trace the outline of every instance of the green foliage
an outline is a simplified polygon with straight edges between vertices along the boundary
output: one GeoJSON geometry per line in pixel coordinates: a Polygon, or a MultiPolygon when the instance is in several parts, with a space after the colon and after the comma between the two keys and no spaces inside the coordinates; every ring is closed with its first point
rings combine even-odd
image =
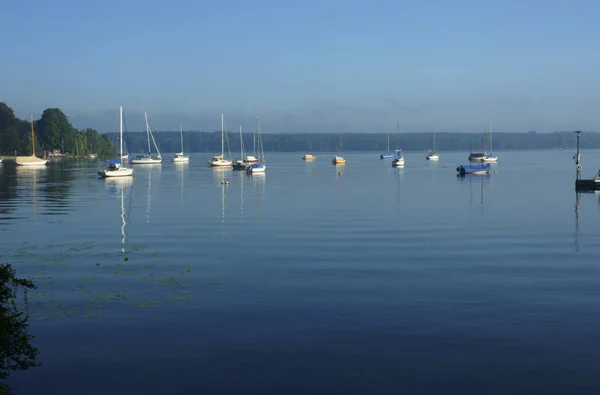
{"type": "Polygon", "coordinates": [[[25,307],[27,303],[27,291],[36,287],[31,281],[17,278],[14,269],[8,264],[2,264],[0,268],[0,394],[12,394],[11,390],[4,382],[13,371],[24,370],[39,365],[36,361],[38,350],[30,344],[32,337],[28,331],[28,314],[19,310],[17,306],[17,300],[20,294],[18,290],[23,289],[23,296],[25,307]]]}
{"type": "MultiPolygon", "coordinates": [[[[41,155],[44,150],[60,149],[64,153],[69,153],[73,155],[87,155],[94,153],[103,156],[111,155],[115,147],[105,136],[99,135],[97,131],[93,129],[78,130],[71,125],[67,117],[60,109],[51,108],[45,110],[39,120],[34,121],[35,150],[37,155],[41,155]]],[[[0,103],[0,154],[14,155],[15,151],[20,155],[31,155],[31,124],[29,120],[21,120],[15,117],[13,110],[4,103],[0,103]]]]}

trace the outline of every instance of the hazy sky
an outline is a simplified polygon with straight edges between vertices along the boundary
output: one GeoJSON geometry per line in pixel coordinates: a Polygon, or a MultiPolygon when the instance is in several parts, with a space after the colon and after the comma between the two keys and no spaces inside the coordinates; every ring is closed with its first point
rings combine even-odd
{"type": "Polygon", "coordinates": [[[265,132],[341,129],[345,131],[394,131],[397,119],[407,133],[434,130],[479,132],[490,121],[496,131],[600,130],[600,1],[468,0],[359,1],[347,0],[204,0],[97,0],[3,0],[0,4],[0,97],[22,117],[39,114],[47,107],[60,107],[78,127],[112,128],[120,104],[129,112],[128,123],[140,128],[143,120],[138,111],[148,111],[155,129],[177,129],[181,119],[186,129],[219,129],[221,111],[234,123],[254,124],[254,116],[261,116],[265,132]]]}

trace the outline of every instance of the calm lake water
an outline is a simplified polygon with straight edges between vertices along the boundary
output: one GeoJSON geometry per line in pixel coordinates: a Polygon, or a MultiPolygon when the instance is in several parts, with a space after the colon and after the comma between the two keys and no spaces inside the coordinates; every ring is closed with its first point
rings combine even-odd
{"type": "MultiPolygon", "coordinates": [[[[455,167],[466,162],[467,153],[442,153],[440,163],[429,163],[423,153],[407,153],[404,169],[394,169],[376,153],[345,153],[346,167],[331,166],[332,154],[317,153],[316,162],[303,163],[301,154],[267,153],[267,174],[257,176],[208,168],[209,155],[193,155],[188,165],[137,166],[132,180],[102,180],[95,175],[100,163],[70,161],[35,170],[0,164],[0,253],[2,261],[12,263],[21,277],[33,277],[39,289],[30,295],[31,327],[43,366],[13,375],[10,383],[18,394],[160,394],[444,394],[545,394],[598,393],[600,389],[600,236],[600,195],[574,193],[575,167],[571,151],[500,152],[500,162],[489,176],[456,177],[455,167]]],[[[583,175],[594,176],[600,161],[600,151],[583,151],[583,175]]]]}

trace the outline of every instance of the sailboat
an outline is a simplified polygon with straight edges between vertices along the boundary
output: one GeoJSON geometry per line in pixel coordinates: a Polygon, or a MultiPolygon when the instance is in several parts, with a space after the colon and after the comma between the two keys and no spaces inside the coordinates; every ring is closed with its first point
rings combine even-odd
{"type": "Polygon", "coordinates": [[[340,154],[339,156],[335,156],[332,161],[332,164],[337,165],[345,165],[346,161],[341,155],[342,155],[342,134],[340,134],[340,154]]]}
{"type": "Polygon", "coordinates": [[[208,162],[211,167],[215,167],[232,166],[232,161],[224,158],[224,143],[225,133],[224,118],[224,114],[221,114],[221,135],[222,145],[221,154],[213,157],[210,162],[208,162]]]}
{"type": "Polygon", "coordinates": [[[132,168],[123,167],[123,113],[122,106],[120,106],[120,151],[118,160],[107,160],[107,167],[103,170],[97,173],[102,177],[113,177],[132,176],[134,171],[132,168]]]}
{"type": "Polygon", "coordinates": [[[390,137],[388,133],[388,140],[387,147],[387,151],[381,154],[380,157],[382,160],[388,158],[392,158],[393,156],[393,155],[390,151],[390,137]]]}
{"type": "Polygon", "coordinates": [[[490,123],[489,130],[489,136],[490,140],[489,142],[490,152],[481,159],[482,162],[490,163],[494,163],[498,162],[498,158],[497,156],[493,156],[492,147],[492,128],[490,123]]]}
{"type": "Polygon", "coordinates": [[[249,174],[262,173],[266,172],[266,163],[264,153],[264,149],[261,130],[260,125],[260,121],[257,117],[257,125],[258,135],[260,162],[256,163],[249,164],[245,171],[249,174]]]}
{"type": "Polygon", "coordinates": [[[400,149],[400,131],[399,122],[397,122],[397,141],[396,148],[394,156],[394,158],[392,161],[392,166],[395,167],[403,167],[405,162],[405,160],[400,149]]]}
{"type": "Polygon", "coordinates": [[[240,157],[241,159],[236,161],[233,166],[234,171],[235,170],[245,170],[247,166],[247,164],[244,158],[244,147],[242,131],[242,126],[240,126],[240,157]]]}
{"type": "Polygon", "coordinates": [[[312,145],[310,133],[309,131],[309,154],[305,154],[302,159],[306,161],[311,161],[316,159],[316,156],[312,155],[312,145]]]}
{"type": "Polygon", "coordinates": [[[436,137],[436,133],[434,130],[433,137],[433,151],[429,151],[428,155],[426,157],[427,160],[434,161],[438,161],[439,159],[439,155],[437,154],[436,137]]]}
{"type": "Polygon", "coordinates": [[[244,159],[244,160],[246,164],[250,164],[259,162],[259,158],[257,157],[256,148],[256,133],[253,133],[253,155],[247,155],[244,159]]]}
{"type": "Polygon", "coordinates": [[[148,143],[148,154],[144,155],[139,155],[135,158],[131,160],[131,164],[161,164],[162,160],[162,157],[160,153],[154,138],[151,131],[148,121],[146,111],[144,114],[145,118],[147,135],[148,143]],[[150,142],[151,138],[155,148],[157,152],[157,156],[154,158],[151,154],[151,147],[150,142]]]}
{"type": "Polygon", "coordinates": [[[484,132],[482,135],[482,148],[481,153],[473,153],[472,150],[472,143],[471,146],[471,151],[468,160],[471,161],[483,161],[483,157],[484,159],[486,157],[486,153],[484,150],[484,132]]]}
{"type": "Polygon", "coordinates": [[[182,126],[180,123],[180,134],[181,148],[181,152],[175,153],[176,154],[171,157],[172,162],[175,163],[188,163],[189,161],[189,157],[184,155],[183,150],[183,139],[182,130],[182,126]]]}
{"type": "Polygon", "coordinates": [[[18,166],[45,166],[49,160],[37,158],[35,152],[35,143],[34,130],[33,119],[30,115],[31,130],[32,156],[16,156],[15,161],[18,166]]]}

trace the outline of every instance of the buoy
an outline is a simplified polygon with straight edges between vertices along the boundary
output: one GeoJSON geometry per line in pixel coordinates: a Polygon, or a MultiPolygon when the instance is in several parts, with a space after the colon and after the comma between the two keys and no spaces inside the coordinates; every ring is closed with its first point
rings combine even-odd
{"type": "Polygon", "coordinates": [[[228,185],[230,183],[227,181],[225,181],[225,184],[228,185]]]}

